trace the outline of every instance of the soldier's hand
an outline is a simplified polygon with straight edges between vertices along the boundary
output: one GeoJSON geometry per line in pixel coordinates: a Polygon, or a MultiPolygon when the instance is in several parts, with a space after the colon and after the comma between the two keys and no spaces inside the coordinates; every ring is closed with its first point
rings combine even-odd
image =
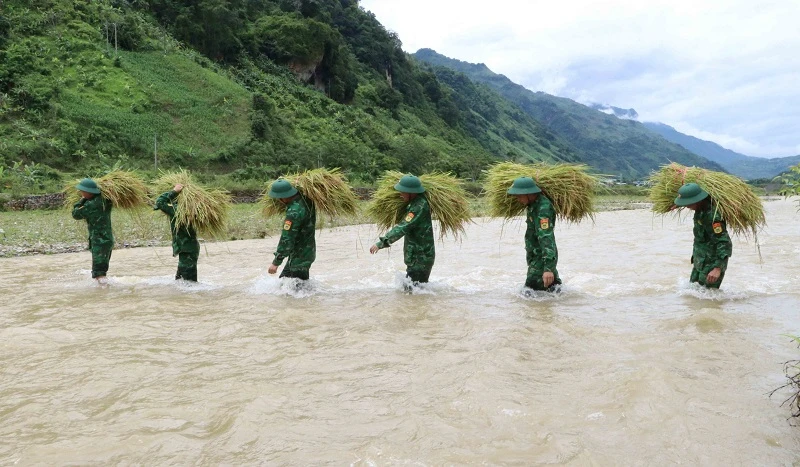
{"type": "Polygon", "coordinates": [[[554,275],[553,273],[548,271],[549,272],[544,272],[542,276],[543,284],[545,288],[549,287],[554,281],[554,275]]]}
{"type": "Polygon", "coordinates": [[[712,284],[716,283],[719,279],[721,274],[721,269],[717,267],[717,268],[712,269],[708,274],[706,280],[707,283],[712,284]]]}
{"type": "Polygon", "coordinates": [[[274,274],[277,272],[278,268],[278,266],[273,264],[272,263],[268,269],[268,273],[270,274],[274,274]]]}
{"type": "Polygon", "coordinates": [[[371,254],[374,254],[379,251],[379,247],[378,246],[373,244],[370,248],[370,250],[369,250],[371,254]]]}
{"type": "Polygon", "coordinates": [[[183,185],[181,184],[176,184],[173,189],[176,193],[180,193],[182,191],[183,187],[183,185]]]}

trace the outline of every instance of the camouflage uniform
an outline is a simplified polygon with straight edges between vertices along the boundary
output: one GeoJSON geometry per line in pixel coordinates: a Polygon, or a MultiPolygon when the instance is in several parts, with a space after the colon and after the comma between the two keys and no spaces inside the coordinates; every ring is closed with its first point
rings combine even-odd
{"type": "Polygon", "coordinates": [[[92,254],[92,278],[106,276],[114,244],[111,220],[112,203],[100,195],[96,195],[90,199],[83,198],[73,206],[72,217],[77,220],[86,219],[89,235],[89,248],[92,254]]]}
{"type": "Polygon", "coordinates": [[[155,209],[160,210],[169,216],[170,228],[172,238],[173,256],[179,256],[177,271],[175,278],[191,281],[197,281],[197,263],[199,256],[200,248],[195,229],[189,226],[178,228],[176,223],[174,199],[179,195],[174,191],[170,191],[162,194],[157,198],[155,209]]]}
{"type": "Polygon", "coordinates": [[[719,288],[723,279],[727,267],[728,259],[732,253],[732,243],[727,231],[725,222],[716,207],[710,204],[705,208],[695,210],[693,231],[694,237],[692,262],[693,266],[690,278],[690,282],[696,282],[708,288],[719,288]],[[706,283],[706,278],[709,272],[718,266],[722,271],[717,282],[710,284],[706,283]]]}
{"type": "Polygon", "coordinates": [[[404,247],[404,261],[407,267],[407,275],[413,282],[427,282],[434,264],[435,256],[435,245],[429,203],[427,199],[422,193],[409,202],[404,219],[383,236],[376,244],[380,248],[385,248],[405,236],[404,247]]]}
{"type": "Polygon", "coordinates": [[[288,257],[288,262],[279,276],[308,280],[310,268],[316,257],[315,231],[316,219],[315,207],[311,201],[299,194],[287,204],[286,215],[280,240],[272,264],[278,266],[282,263],[283,259],[288,257]]]}
{"type": "Polygon", "coordinates": [[[525,235],[526,256],[528,268],[525,286],[535,290],[552,290],[557,285],[562,283],[557,270],[558,253],[554,235],[555,217],[555,211],[550,200],[540,193],[536,200],[527,205],[527,229],[525,235]],[[546,288],[542,279],[543,272],[552,272],[554,276],[553,284],[546,288]]]}

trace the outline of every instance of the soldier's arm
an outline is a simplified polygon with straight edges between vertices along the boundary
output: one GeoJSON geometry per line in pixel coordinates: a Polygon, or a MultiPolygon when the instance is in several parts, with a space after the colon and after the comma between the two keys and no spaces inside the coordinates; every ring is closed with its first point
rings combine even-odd
{"type": "Polygon", "coordinates": [[[73,210],[73,217],[77,219],[85,219],[89,225],[96,223],[102,215],[103,205],[102,199],[98,195],[91,199],[86,199],[83,203],[81,207],[76,210],[73,210]]]}
{"type": "Polygon", "coordinates": [[[726,223],[718,213],[714,217],[712,224],[712,240],[716,246],[716,254],[714,258],[714,262],[712,266],[715,268],[722,268],[727,258],[731,256],[732,252],[732,242],[726,228],[726,223]]]}
{"type": "Polygon", "coordinates": [[[551,206],[539,210],[536,220],[539,227],[536,233],[542,253],[543,264],[545,272],[553,272],[556,268],[556,247],[553,226],[555,218],[555,213],[551,206]]]}
{"type": "Polygon", "coordinates": [[[293,208],[289,208],[286,213],[286,217],[283,223],[281,237],[274,256],[273,265],[278,266],[282,263],[284,259],[290,255],[295,245],[303,217],[303,213],[298,210],[293,208]]]}
{"type": "Polygon", "coordinates": [[[388,232],[384,236],[380,237],[376,245],[380,248],[385,248],[405,236],[409,228],[417,224],[424,208],[423,204],[412,203],[402,221],[395,226],[388,232]]]}
{"type": "Polygon", "coordinates": [[[178,193],[174,191],[170,191],[162,194],[157,198],[156,203],[156,208],[162,211],[171,216],[175,215],[175,211],[173,203],[173,200],[177,197],[178,193]]]}
{"type": "Polygon", "coordinates": [[[81,198],[81,200],[75,203],[72,210],[72,217],[77,220],[81,220],[86,218],[86,214],[84,210],[84,207],[87,200],[86,198],[81,198]]]}

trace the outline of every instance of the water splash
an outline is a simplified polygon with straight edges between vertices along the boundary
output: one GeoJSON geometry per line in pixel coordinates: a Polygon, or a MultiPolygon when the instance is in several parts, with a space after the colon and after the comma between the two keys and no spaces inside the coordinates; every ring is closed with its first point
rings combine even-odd
{"type": "Polygon", "coordinates": [[[313,278],[305,281],[295,278],[282,278],[269,275],[258,277],[248,291],[249,294],[256,295],[290,296],[296,298],[307,298],[319,294],[323,294],[325,291],[320,283],[313,278]]]}

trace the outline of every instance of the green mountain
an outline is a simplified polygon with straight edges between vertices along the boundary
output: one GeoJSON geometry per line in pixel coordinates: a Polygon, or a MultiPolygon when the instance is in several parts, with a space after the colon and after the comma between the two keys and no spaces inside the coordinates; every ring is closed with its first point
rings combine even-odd
{"type": "Polygon", "coordinates": [[[100,173],[116,165],[147,171],[184,167],[231,185],[258,184],[282,174],[319,166],[340,167],[354,179],[369,182],[388,168],[415,173],[440,170],[475,179],[490,162],[507,159],[523,161],[577,161],[577,152],[558,135],[483,85],[475,84],[461,74],[445,70],[433,71],[402,52],[400,38],[388,31],[355,0],[320,1],[314,0],[96,0],[87,3],[67,0],[4,0],[0,6],[0,189],[42,191],[47,180],[100,173]]]}
{"type": "Polygon", "coordinates": [[[727,149],[715,143],[680,133],[669,125],[653,122],[644,122],[645,126],[661,135],[666,139],[710,160],[716,162],[732,174],[748,180],[755,179],[770,179],[786,171],[791,167],[800,163],[800,155],[787,157],[774,158],[770,159],[748,156],[727,149]]]}
{"type": "Polygon", "coordinates": [[[417,59],[438,67],[445,67],[465,74],[475,82],[485,83],[543,125],[571,148],[580,160],[605,173],[618,175],[630,179],[642,178],[658,167],[671,161],[716,170],[724,170],[720,165],[697,155],[678,145],[667,141],[637,121],[623,120],[565,98],[556,97],[542,92],[533,92],[513,82],[503,75],[496,74],[483,64],[473,64],[446,57],[430,49],[421,49],[412,55],[417,59]]]}

